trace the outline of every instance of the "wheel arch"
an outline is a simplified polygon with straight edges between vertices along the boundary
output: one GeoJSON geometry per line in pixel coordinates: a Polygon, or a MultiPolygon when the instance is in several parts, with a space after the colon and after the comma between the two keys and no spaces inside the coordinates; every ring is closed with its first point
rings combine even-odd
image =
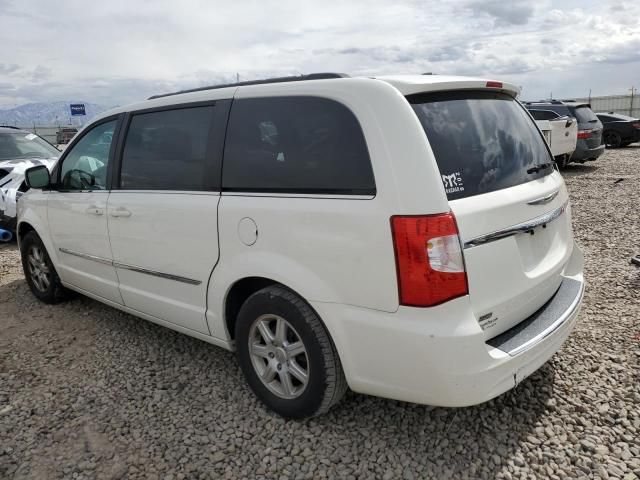
{"type": "Polygon", "coordinates": [[[18,245],[19,245],[21,240],[25,235],[31,231],[36,231],[36,229],[27,221],[23,221],[18,224],[18,225],[16,229],[18,245]]]}
{"type": "Polygon", "coordinates": [[[46,234],[45,227],[27,218],[27,219],[18,221],[16,228],[18,248],[25,235],[32,231],[38,235],[42,241],[52,262],[57,270],[58,262],[58,257],[50,237],[46,234]]]}
{"type": "Polygon", "coordinates": [[[289,288],[277,281],[269,278],[256,276],[242,278],[234,282],[229,288],[225,296],[224,307],[224,322],[227,338],[233,341],[235,340],[235,326],[238,313],[244,302],[254,293],[262,289],[272,285],[277,285],[289,288]]]}
{"type": "Polygon", "coordinates": [[[252,294],[260,290],[269,286],[277,286],[285,288],[304,301],[317,316],[323,326],[339,357],[341,358],[341,354],[335,341],[334,341],[332,332],[329,326],[320,313],[313,307],[312,303],[295,289],[284,283],[275,279],[263,276],[249,276],[239,279],[232,283],[225,296],[223,308],[224,316],[223,321],[227,336],[226,338],[231,341],[235,350],[235,327],[237,316],[242,305],[252,294]]]}

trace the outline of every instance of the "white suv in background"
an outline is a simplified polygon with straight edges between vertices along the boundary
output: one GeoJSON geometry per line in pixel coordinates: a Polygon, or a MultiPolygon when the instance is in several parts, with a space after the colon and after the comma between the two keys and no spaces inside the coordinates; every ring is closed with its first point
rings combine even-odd
{"type": "Polygon", "coordinates": [[[357,392],[431,405],[462,406],[481,403],[509,390],[545,363],[560,347],[575,324],[584,289],[581,252],[573,242],[568,193],[539,129],[518,100],[515,85],[472,78],[431,76],[349,78],[331,73],[198,89],[161,96],[107,112],[79,133],[51,172],[40,166],[26,172],[31,189],[20,201],[18,233],[25,274],[33,293],[44,302],[58,302],[69,288],[137,316],[237,352],[238,361],[252,390],[268,407],[289,418],[325,413],[350,388],[357,392]]]}

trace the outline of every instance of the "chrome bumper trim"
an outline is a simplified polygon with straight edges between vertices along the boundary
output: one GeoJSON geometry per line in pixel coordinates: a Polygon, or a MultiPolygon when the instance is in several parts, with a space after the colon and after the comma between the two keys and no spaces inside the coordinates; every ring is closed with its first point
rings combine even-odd
{"type": "Polygon", "coordinates": [[[580,306],[585,292],[585,282],[582,280],[579,281],[571,278],[565,278],[564,282],[572,282],[574,286],[568,285],[568,289],[573,289],[575,295],[567,305],[563,307],[557,303],[563,304],[563,300],[560,297],[554,306],[554,301],[563,288],[562,286],[550,301],[536,313],[523,321],[527,325],[522,328],[522,325],[516,325],[511,329],[486,342],[489,345],[503,351],[513,357],[522,353],[534,347],[565,324],[565,322],[573,318],[580,306]],[[538,332],[535,332],[536,327],[533,323],[540,320],[545,314],[549,315],[552,310],[559,307],[563,308],[562,313],[550,323],[538,332]],[[518,341],[519,336],[528,336],[527,329],[530,333],[533,328],[535,334],[522,343],[515,346],[508,345],[518,341]],[[575,283],[580,283],[576,287],[575,283]]]}

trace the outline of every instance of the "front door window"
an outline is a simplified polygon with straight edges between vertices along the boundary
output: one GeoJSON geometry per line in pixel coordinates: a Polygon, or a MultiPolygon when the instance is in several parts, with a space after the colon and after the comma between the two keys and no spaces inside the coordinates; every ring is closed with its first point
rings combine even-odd
{"type": "Polygon", "coordinates": [[[60,177],[60,190],[105,190],[107,183],[107,168],[111,144],[116,124],[116,119],[96,126],[79,140],[63,160],[60,177]]]}

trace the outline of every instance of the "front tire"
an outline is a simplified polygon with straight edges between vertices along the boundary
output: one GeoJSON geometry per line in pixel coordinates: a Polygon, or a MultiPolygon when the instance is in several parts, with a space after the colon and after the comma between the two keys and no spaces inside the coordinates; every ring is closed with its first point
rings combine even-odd
{"type": "Polygon", "coordinates": [[[241,307],[236,323],[235,334],[238,362],[250,387],[259,399],[269,408],[282,416],[290,418],[303,418],[323,414],[341,399],[348,388],[336,349],[320,319],[310,306],[291,291],[281,286],[274,285],[263,289],[250,296],[241,307]]]}
{"type": "Polygon", "coordinates": [[[29,231],[20,242],[20,249],[23,269],[26,280],[33,294],[40,300],[48,304],[55,304],[66,298],[68,291],[62,286],[61,282],[45,247],[42,241],[35,231],[29,231]]]}

